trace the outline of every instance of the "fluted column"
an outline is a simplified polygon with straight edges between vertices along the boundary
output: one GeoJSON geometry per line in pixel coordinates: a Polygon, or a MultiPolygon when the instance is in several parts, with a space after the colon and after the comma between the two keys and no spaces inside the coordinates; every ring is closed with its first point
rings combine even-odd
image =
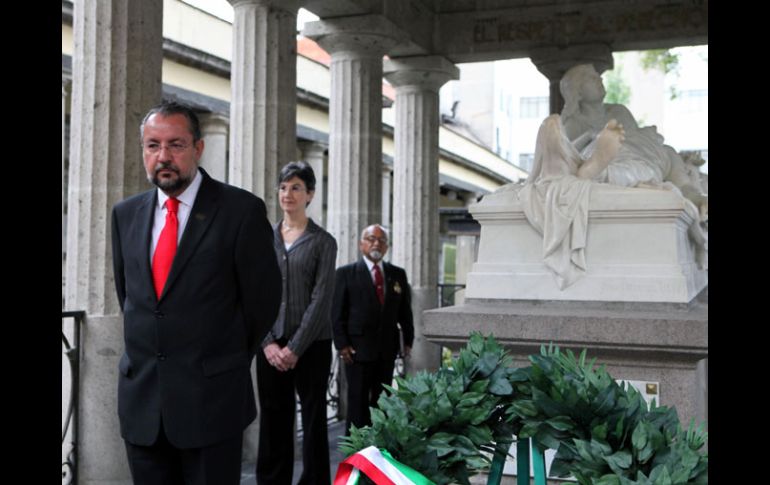
{"type": "Polygon", "coordinates": [[[302,159],[308,163],[313,169],[316,179],[315,194],[313,200],[307,210],[307,215],[313,219],[319,225],[325,227],[326,222],[323,208],[326,191],[324,180],[324,161],[326,149],[326,145],[322,143],[310,141],[304,141],[299,144],[302,154],[302,159]]]}
{"type": "Polygon", "coordinates": [[[571,46],[564,48],[550,47],[534,49],[531,53],[531,60],[537,68],[549,81],[549,108],[551,114],[560,113],[564,105],[564,101],[559,88],[560,81],[566,71],[572,67],[579,64],[592,63],[600,74],[604,71],[613,67],[613,61],[612,52],[609,46],[605,44],[588,44],[571,46]]]}
{"type": "Polygon", "coordinates": [[[201,125],[201,130],[205,146],[203,153],[199,161],[200,166],[204,168],[212,177],[220,181],[228,182],[228,171],[227,148],[229,128],[229,120],[226,116],[215,113],[207,113],[199,117],[201,125]]]}
{"type": "Polygon", "coordinates": [[[382,212],[381,187],[382,128],[381,119],[382,97],[382,58],[393,45],[406,36],[385,18],[378,16],[355,17],[312,22],[305,25],[303,35],[316,40],[331,56],[330,132],[327,228],[337,241],[338,247],[337,265],[343,265],[354,261],[359,257],[358,242],[362,229],[371,224],[381,222],[382,212]]]}
{"type": "Polygon", "coordinates": [[[294,158],[296,130],[296,22],[299,0],[228,0],[234,7],[233,40],[233,56],[231,66],[231,81],[229,182],[252,192],[265,200],[269,219],[275,222],[279,212],[275,188],[278,172],[283,164],[294,158]]]}
{"type": "Polygon", "coordinates": [[[439,193],[438,170],[439,89],[445,82],[460,77],[458,68],[442,57],[432,56],[389,60],[385,62],[385,76],[396,89],[396,106],[394,176],[394,196],[392,241],[393,263],[405,268],[412,288],[412,305],[415,323],[415,340],[411,358],[408,362],[408,372],[426,369],[435,370],[441,363],[441,347],[427,341],[423,336],[422,311],[437,307],[438,293],[439,193]]]}
{"type": "Polygon", "coordinates": [[[68,87],[71,83],[70,78],[63,75],[62,78],[62,162],[61,166],[62,172],[61,180],[62,184],[62,199],[61,204],[62,226],[62,297],[64,297],[64,285],[66,269],[64,265],[65,264],[66,236],[66,222],[65,203],[67,195],[66,186],[65,160],[66,158],[66,115],[68,87]]]}
{"type": "Polygon", "coordinates": [[[122,321],[115,291],[111,257],[110,216],[113,205],[127,196],[149,188],[143,166],[139,140],[139,128],[143,115],[161,99],[162,30],[163,0],[78,0],[74,2],[73,21],[74,39],[70,158],[68,196],[66,307],[70,310],[86,310],[86,316],[81,335],[79,412],[78,417],[78,480],[80,484],[107,484],[130,483],[130,477],[117,418],[117,363],[123,351],[122,321]]]}
{"type": "Polygon", "coordinates": [[[391,198],[392,194],[392,168],[384,164],[382,166],[382,216],[381,221],[384,226],[388,228],[392,228],[391,198]]]}

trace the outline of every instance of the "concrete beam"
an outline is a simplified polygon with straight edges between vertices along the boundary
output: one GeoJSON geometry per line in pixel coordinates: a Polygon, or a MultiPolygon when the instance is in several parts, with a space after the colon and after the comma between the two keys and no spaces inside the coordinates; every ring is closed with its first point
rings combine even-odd
{"type": "Polygon", "coordinates": [[[444,56],[456,63],[527,57],[532,49],[553,46],[561,48],[577,44],[603,43],[611,46],[613,51],[667,48],[684,45],[708,44],[708,1],[694,2],[681,0],[676,2],[621,2],[608,0],[584,4],[570,3],[538,7],[532,6],[494,10],[482,10],[446,13],[437,15],[436,47],[435,54],[444,56]]]}

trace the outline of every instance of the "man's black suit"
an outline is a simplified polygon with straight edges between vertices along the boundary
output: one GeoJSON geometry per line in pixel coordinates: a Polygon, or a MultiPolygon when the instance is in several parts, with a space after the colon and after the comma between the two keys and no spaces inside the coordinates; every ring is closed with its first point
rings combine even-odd
{"type": "Polygon", "coordinates": [[[155,442],[162,428],[169,443],[178,449],[201,448],[240,436],[243,430],[257,415],[249,368],[259,344],[273,324],[280,305],[281,281],[272,242],[273,236],[263,201],[247,191],[214,181],[201,169],[203,178],[181,239],[163,292],[158,300],[153,285],[149,256],[154,210],[157,200],[156,188],[116,204],[112,216],[112,244],[115,282],[120,306],[124,313],[125,351],[119,363],[118,410],[122,437],[130,444],[148,446],[155,442]]]}
{"type": "Polygon", "coordinates": [[[376,406],[376,401],[383,390],[382,384],[391,384],[395,361],[399,348],[399,336],[397,324],[401,326],[405,346],[411,347],[414,336],[410,289],[405,271],[401,268],[383,261],[385,289],[384,304],[379,304],[371,274],[363,258],[357,262],[336,269],[335,292],[332,314],[335,346],[338,350],[351,345],[355,351],[353,364],[344,365],[348,382],[348,405],[347,430],[352,423],[358,427],[370,424],[369,406],[376,406]]]}

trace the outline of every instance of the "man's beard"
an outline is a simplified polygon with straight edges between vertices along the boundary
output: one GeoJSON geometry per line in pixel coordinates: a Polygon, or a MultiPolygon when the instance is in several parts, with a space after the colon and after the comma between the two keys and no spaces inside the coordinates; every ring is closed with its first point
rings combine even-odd
{"type": "Polygon", "coordinates": [[[383,255],[381,251],[374,249],[375,250],[371,250],[369,254],[370,258],[378,261],[382,259],[383,255]]]}
{"type": "Polygon", "coordinates": [[[150,182],[165,192],[175,192],[188,186],[192,180],[191,178],[182,176],[179,170],[170,164],[166,163],[160,163],[155,169],[152,177],[148,177],[150,182]],[[177,179],[169,178],[165,178],[163,179],[159,178],[158,173],[161,170],[169,170],[173,172],[177,175],[177,179]]]}

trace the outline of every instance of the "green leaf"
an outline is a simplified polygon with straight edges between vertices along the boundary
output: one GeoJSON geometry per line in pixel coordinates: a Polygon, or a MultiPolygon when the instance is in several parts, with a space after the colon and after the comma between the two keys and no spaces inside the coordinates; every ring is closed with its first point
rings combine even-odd
{"type": "Polygon", "coordinates": [[[495,369],[497,365],[498,361],[498,356],[493,353],[489,352],[485,352],[477,362],[472,370],[471,374],[476,374],[481,377],[486,377],[490,375],[495,369]]]}
{"type": "Polygon", "coordinates": [[[647,444],[648,438],[645,423],[640,422],[635,428],[632,434],[632,444],[634,449],[638,451],[642,450],[647,444]]]}
{"type": "Polygon", "coordinates": [[[475,393],[483,393],[487,390],[490,381],[487,379],[482,379],[480,380],[474,381],[469,385],[468,391],[475,393]]]}
{"type": "Polygon", "coordinates": [[[620,478],[615,475],[611,475],[607,474],[609,475],[604,475],[597,480],[592,483],[595,485],[621,485],[620,478]]]}
{"type": "Polygon", "coordinates": [[[623,450],[615,452],[611,455],[603,457],[604,459],[612,470],[614,472],[619,475],[621,475],[631,466],[632,462],[632,456],[630,452],[623,450]]]}
{"type": "Polygon", "coordinates": [[[653,485],[673,485],[670,474],[666,465],[662,465],[654,468],[650,473],[649,478],[653,485]]]}
{"type": "Polygon", "coordinates": [[[499,396],[508,396],[513,393],[513,389],[509,381],[503,376],[494,379],[494,375],[498,373],[495,371],[492,382],[488,390],[491,394],[499,396]]]}
{"type": "Polygon", "coordinates": [[[555,429],[562,431],[570,431],[576,427],[576,424],[567,416],[559,416],[553,418],[547,419],[545,422],[555,429]]]}
{"type": "Polygon", "coordinates": [[[591,431],[591,436],[598,439],[606,440],[607,436],[607,423],[605,422],[593,427],[591,431]]]}
{"type": "Polygon", "coordinates": [[[488,425],[480,425],[482,426],[472,427],[468,428],[467,435],[468,437],[477,447],[483,444],[486,444],[492,442],[492,432],[488,425]]]}
{"type": "Polygon", "coordinates": [[[541,423],[540,421],[527,421],[524,425],[518,434],[518,438],[523,439],[532,437],[536,433],[538,428],[541,423]]]}

